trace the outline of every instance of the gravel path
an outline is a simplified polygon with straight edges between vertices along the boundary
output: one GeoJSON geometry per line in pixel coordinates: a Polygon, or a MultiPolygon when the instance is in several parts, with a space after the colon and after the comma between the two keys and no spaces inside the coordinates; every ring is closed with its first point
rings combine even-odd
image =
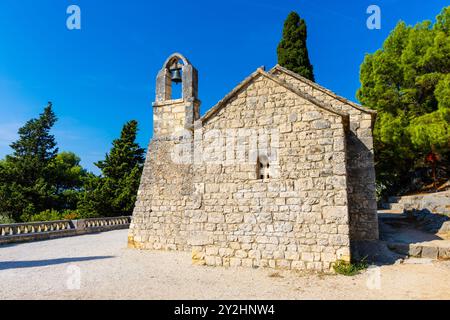
{"type": "Polygon", "coordinates": [[[214,268],[191,266],[189,254],[176,252],[155,252],[131,250],[126,248],[127,230],[106,233],[32,243],[0,247],[0,299],[239,299],[450,299],[450,262],[441,262],[411,261],[407,264],[386,266],[368,271],[355,277],[303,274],[296,272],[238,268],[214,268]],[[77,274],[81,274],[80,289],[77,289],[77,274]],[[381,279],[380,283],[373,280],[381,279]]]}

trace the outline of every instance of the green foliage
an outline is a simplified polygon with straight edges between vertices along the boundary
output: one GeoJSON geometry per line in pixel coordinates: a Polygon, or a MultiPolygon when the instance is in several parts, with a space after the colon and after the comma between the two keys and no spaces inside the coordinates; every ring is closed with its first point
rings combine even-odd
{"type": "Polygon", "coordinates": [[[414,170],[424,165],[424,158],[431,151],[439,152],[446,157],[450,151],[450,43],[449,21],[450,17],[450,6],[442,11],[434,25],[429,20],[412,27],[400,22],[385,41],[382,48],[373,54],[367,55],[361,67],[361,86],[357,94],[358,99],[365,105],[380,112],[374,133],[378,182],[390,192],[397,192],[400,184],[404,184],[414,170]]]}
{"type": "Polygon", "coordinates": [[[362,271],[368,269],[368,265],[364,258],[362,261],[355,263],[351,263],[344,261],[340,261],[336,262],[333,266],[334,271],[338,274],[346,276],[354,276],[358,274],[362,271]]]}
{"type": "Polygon", "coordinates": [[[139,147],[139,145],[135,142],[138,129],[138,125],[136,121],[130,121],[124,125],[120,138],[114,141],[110,153],[106,155],[105,160],[101,161],[96,164],[102,171],[102,175],[98,177],[94,175],[89,175],[85,181],[85,192],[82,197],[79,204],[79,210],[84,214],[91,214],[101,216],[114,216],[131,215],[134,207],[143,167],[145,150],[139,147]]]}
{"type": "Polygon", "coordinates": [[[80,160],[75,154],[67,152],[58,153],[54,136],[49,133],[57,119],[52,109],[53,104],[49,103],[40,116],[27,122],[19,131],[19,139],[11,145],[13,153],[0,162],[0,214],[18,222],[26,222],[32,219],[37,213],[52,210],[60,211],[68,209],[76,209],[79,193],[83,185],[83,178],[86,174],[85,170],[80,166],[80,160]]]}
{"type": "Polygon", "coordinates": [[[55,158],[58,151],[54,137],[50,134],[50,130],[56,121],[56,117],[52,109],[51,102],[39,117],[39,118],[28,121],[23,127],[19,129],[19,139],[10,146],[15,151],[0,163],[0,213],[7,216],[16,221],[22,221],[32,210],[43,211],[51,206],[51,187],[49,180],[52,174],[48,169],[49,165],[55,158]]]}
{"type": "Polygon", "coordinates": [[[291,12],[288,16],[285,22],[283,32],[283,37],[278,47],[278,63],[282,66],[310,80],[314,81],[313,65],[311,65],[307,48],[307,27],[305,21],[295,12],[291,12]]]}
{"type": "Polygon", "coordinates": [[[29,220],[29,221],[33,222],[50,221],[55,221],[64,220],[61,213],[55,210],[46,210],[36,215],[32,215],[29,220]]]}
{"type": "Polygon", "coordinates": [[[80,164],[81,159],[72,152],[61,152],[56,157],[49,165],[49,170],[52,174],[50,181],[52,188],[53,201],[52,206],[59,211],[72,210],[76,208],[80,197],[80,193],[83,189],[85,179],[88,175],[87,172],[80,164]]]}
{"type": "Polygon", "coordinates": [[[102,171],[102,176],[97,176],[86,171],[80,164],[80,158],[71,152],[63,152],[59,153],[54,136],[49,133],[57,120],[50,102],[39,118],[28,121],[19,131],[19,139],[11,145],[13,154],[0,161],[0,223],[39,221],[69,220],[107,216],[131,215],[133,210],[140,181],[144,160],[144,150],[135,142],[138,128],[137,121],[131,121],[124,125],[120,138],[114,141],[111,151],[104,160],[96,164],[102,171]]]}
{"type": "Polygon", "coordinates": [[[1,215],[0,213],[0,225],[5,224],[14,224],[15,222],[14,220],[7,216],[1,215]]]}

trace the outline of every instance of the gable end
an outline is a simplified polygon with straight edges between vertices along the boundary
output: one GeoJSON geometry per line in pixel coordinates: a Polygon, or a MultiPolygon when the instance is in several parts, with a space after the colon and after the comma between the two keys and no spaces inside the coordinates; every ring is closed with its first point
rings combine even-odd
{"type": "Polygon", "coordinates": [[[205,123],[217,114],[222,108],[226,106],[228,101],[230,100],[256,79],[261,76],[263,76],[275,82],[296,95],[310,102],[316,106],[326,111],[342,117],[345,131],[350,131],[350,119],[349,115],[343,112],[334,109],[332,105],[325,103],[306,93],[299,90],[290,84],[283,80],[271,74],[264,71],[263,68],[259,68],[247,78],[236,87],[212,108],[199,120],[203,124],[205,123]]]}

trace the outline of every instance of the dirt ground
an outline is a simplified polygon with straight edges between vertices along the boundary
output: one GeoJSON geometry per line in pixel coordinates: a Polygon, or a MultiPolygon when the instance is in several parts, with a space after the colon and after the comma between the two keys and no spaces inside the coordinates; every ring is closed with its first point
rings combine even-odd
{"type": "Polygon", "coordinates": [[[450,299],[450,261],[434,262],[423,260],[408,260],[404,263],[371,268],[362,274],[354,277],[304,274],[290,271],[275,271],[266,269],[226,268],[215,268],[192,266],[190,262],[190,255],[186,253],[137,251],[126,248],[127,230],[40,242],[0,247],[0,299],[181,299],[290,299],[326,299],[341,300],[366,299],[450,299]]]}

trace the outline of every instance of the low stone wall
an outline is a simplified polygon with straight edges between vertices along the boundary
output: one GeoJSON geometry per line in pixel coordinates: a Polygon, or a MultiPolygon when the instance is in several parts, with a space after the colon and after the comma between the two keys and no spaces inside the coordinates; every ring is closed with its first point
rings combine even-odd
{"type": "Polygon", "coordinates": [[[0,225],[0,245],[5,244],[25,242],[39,241],[57,238],[75,236],[86,234],[102,232],[123,229],[128,229],[131,221],[131,217],[116,217],[112,218],[101,218],[77,220],[67,220],[44,222],[0,225]]]}
{"type": "Polygon", "coordinates": [[[427,194],[409,196],[397,197],[393,197],[389,198],[390,205],[387,209],[392,209],[408,211],[412,211],[414,210],[418,211],[427,210],[428,212],[442,214],[446,215],[450,215],[450,191],[443,192],[427,194]]]}

